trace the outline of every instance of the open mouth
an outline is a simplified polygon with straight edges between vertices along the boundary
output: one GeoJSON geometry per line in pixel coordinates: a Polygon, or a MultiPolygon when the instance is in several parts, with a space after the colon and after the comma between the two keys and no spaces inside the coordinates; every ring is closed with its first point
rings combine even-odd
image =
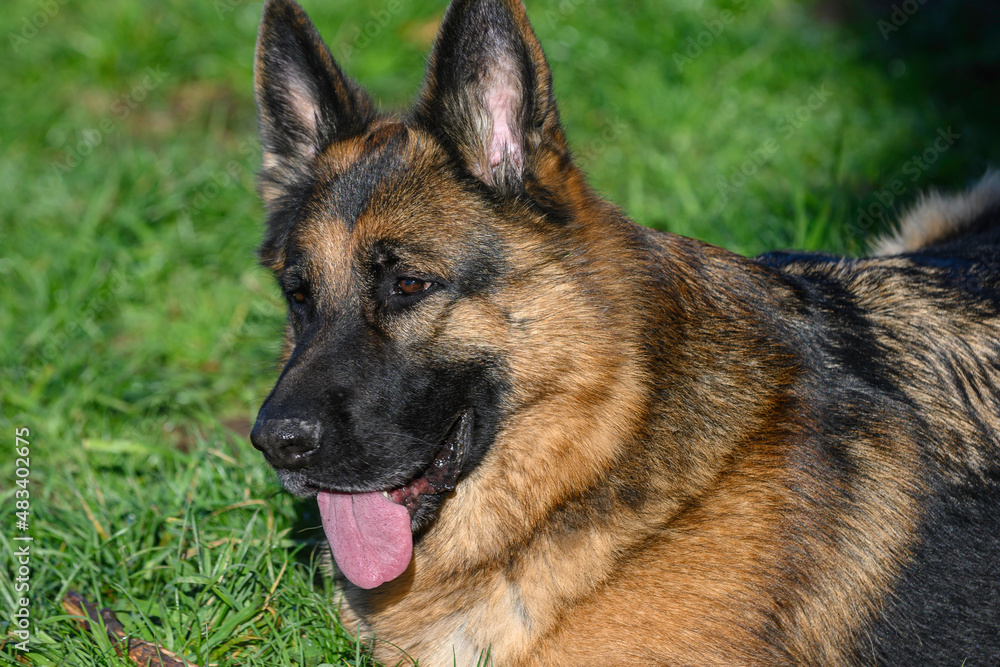
{"type": "Polygon", "coordinates": [[[389,500],[407,508],[412,519],[426,496],[440,494],[454,489],[457,479],[461,472],[471,436],[471,419],[470,412],[466,411],[451,429],[441,450],[422,476],[401,487],[383,493],[389,500]]]}
{"type": "Polygon", "coordinates": [[[454,488],[465,461],[472,435],[471,411],[466,411],[449,431],[442,448],[430,465],[419,477],[404,485],[390,490],[351,494],[320,490],[317,497],[323,527],[339,569],[351,582],[362,588],[372,588],[398,577],[408,566],[412,556],[413,518],[429,496],[445,493],[454,488]]]}

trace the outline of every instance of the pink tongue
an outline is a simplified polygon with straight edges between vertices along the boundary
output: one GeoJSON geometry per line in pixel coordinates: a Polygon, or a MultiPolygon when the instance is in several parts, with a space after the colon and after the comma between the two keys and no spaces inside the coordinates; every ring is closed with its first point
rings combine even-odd
{"type": "Polygon", "coordinates": [[[407,568],[412,556],[412,536],[409,513],[406,508],[393,502],[378,492],[359,494],[351,494],[320,491],[317,497],[323,527],[339,569],[353,583],[362,588],[369,589],[396,578],[407,568]]]}

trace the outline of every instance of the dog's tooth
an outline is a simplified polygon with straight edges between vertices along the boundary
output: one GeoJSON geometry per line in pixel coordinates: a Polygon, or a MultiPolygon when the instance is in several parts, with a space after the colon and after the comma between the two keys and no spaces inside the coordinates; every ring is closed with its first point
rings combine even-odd
{"type": "Polygon", "coordinates": [[[382,491],[381,494],[387,499],[391,500],[391,499],[387,491],[382,491]]]}

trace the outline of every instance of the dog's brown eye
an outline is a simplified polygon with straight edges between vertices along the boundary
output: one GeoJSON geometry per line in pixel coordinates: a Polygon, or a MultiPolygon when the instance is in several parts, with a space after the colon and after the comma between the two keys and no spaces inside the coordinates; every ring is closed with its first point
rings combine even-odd
{"type": "Polygon", "coordinates": [[[293,300],[297,303],[301,304],[306,301],[306,297],[304,293],[300,291],[295,291],[292,295],[293,300]]]}
{"type": "Polygon", "coordinates": [[[412,295],[425,291],[430,285],[430,283],[412,278],[401,278],[398,282],[398,289],[401,294],[412,295]]]}

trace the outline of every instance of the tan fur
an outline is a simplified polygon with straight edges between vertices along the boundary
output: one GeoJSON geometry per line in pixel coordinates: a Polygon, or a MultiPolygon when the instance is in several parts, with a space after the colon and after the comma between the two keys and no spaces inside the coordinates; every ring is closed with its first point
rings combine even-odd
{"type": "MultiPolygon", "coordinates": [[[[348,624],[358,603],[369,620],[366,631],[405,646],[426,665],[473,664],[487,649],[497,665],[645,664],[670,646],[678,664],[851,664],[845,648],[875,610],[874,603],[908,557],[920,514],[921,485],[915,444],[890,431],[853,444],[857,457],[871,461],[854,511],[835,520],[841,531],[816,542],[830,516],[807,500],[828,495],[822,481],[788,468],[782,443],[766,440],[765,404],[759,425],[710,425],[698,461],[687,462],[668,440],[661,444],[684,472],[683,478],[664,469],[648,493],[657,499],[637,514],[625,514],[569,532],[540,529],[556,509],[613,471],[644,404],[642,372],[632,364],[641,339],[630,340],[630,312],[639,307],[628,287],[628,268],[637,262],[612,234],[584,237],[596,256],[606,255],[607,263],[570,277],[563,264],[537,255],[538,242],[522,231],[510,253],[522,261],[518,274],[531,279],[523,288],[515,285],[498,297],[519,327],[505,331],[502,319],[471,307],[441,336],[473,342],[485,328],[485,342],[506,354],[519,381],[514,399],[526,407],[499,437],[487,461],[447,499],[435,529],[418,546],[411,569],[403,578],[361,598],[348,588],[343,609],[348,624]],[[772,654],[756,629],[771,615],[779,619],[789,634],[788,656],[772,654]],[[785,570],[789,558],[809,572],[810,596],[799,595],[802,572],[785,570]],[[721,428],[746,434],[744,443],[710,433],[721,428]],[[625,572],[613,565],[623,552],[637,559],[625,572]],[[648,535],[669,525],[669,539],[647,542],[648,535]],[[699,496],[699,488],[707,492],[696,505],[681,507],[679,500],[699,496]],[[639,641],[623,641],[616,631],[623,626],[639,641]],[[743,452],[738,463],[725,463],[737,451],[743,452]],[[896,442],[887,457],[884,442],[896,442]],[[758,428],[763,441],[750,436],[758,428]]],[[[865,301],[865,307],[890,330],[921,324],[928,348],[951,344],[941,336],[983,342],[1000,339],[1000,327],[982,331],[959,330],[922,297],[908,295],[908,282],[875,283],[845,270],[843,278],[865,301]]],[[[751,406],[767,393],[764,368],[759,379],[733,368],[730,382],[707,395],[678,397],[679,405],[719,403],[718,415],[742,401],[751,406]]],[[[696,269],[725,274],[739,258],[697,243],[697,253],[683,248],[694,242],[664,236],[664,253],[703,258],[696,269]]],[[[908,390],[916,402],[947,412],[951,398],[934,391],[940,382],[936,369],[915,363],[908,390]]],[[[983,451],[971,447],[944,453],[955,458],[955,470],[981,467],[983,451]]],[[[376,655],[389,664],[402,657],[392,646],[376,641],[376,655]]],[[[973,442],[975,423],[953,421],[960,441],[973,442]]],[[[872,267],[890,266],[899,260],[871,260],[872,267]]],[[[969,355],[986,354],[973,346],[969,355]]]]}
{"type": "Polygon", "coordinates": [[[1000,205],[1000,172],[993,171],[988,173],[965,194],[944,195],[933,191],[923,196],[914,208],[904,216],[895,233],[876,240],[873,244],[873,255],[882,256],[912,252],[940,241],[953,234],[960,232],[988,208],[1000,205]]]}
{"type": "MultiPolygon", "coordinates": [[[[873,610],[871,602],[906,557],[918,513],[914,498],[920,484],[913,472],[915,454],[902,443],[890,460],[881,455],[875,442],[864,455],[877,459],[858,512],[846,518],[845,530],[798,557],[808,562],[814,594],[781,607],[767,607],[768,589],[787,589],[792,597],[798,584],[781,565],[803,546],[794,533],[812,529],[808,524],[783,526],[782,514],[824,519],[819,509],[789,494],[788,488],[807,489],[818,482],[806,476],[766,479],[786,468],[779,442],[707,443],[702,456],[717,448],[718,456],[686,465],[684,479],[662,471],[648,492],[655,499],[640,514],[625,514],[569,532],[539,530],[557,507],[607,476],[625,447],[645,399],[637,383],[642,373],[629,362],[637,350],[629,345],[627,280],[606,279],[628,265],[615,239],[590,239],[608,246],[608,256],[620,259],[605,268],[600,313],[588,305],[598,295],[566,292],[565,276],[535,276],[530,291],[504,295],[517,319],[527,323],[524,339],[506,349],[523,384],[517,396],[527,407],[499,438],[488,460],[447,499],[435,529],[419,545],[408,577],[359,598],[349,588],[343,609],[349,625],[357,603],[369,618],[368,632],[404,646],[426,665],[450,664],[453,650],[459,664],[472,664],[487,648],[497,665],[550,665],[629,662],[642,665],[652,657],[641,649],[646,641],[662,655],[663,647],[676,646],[674,658],[683,664],[779,664],[760,659],[768,650],[751,628],[771,613],[780,616],[798,639],[789,649],[801,663],[846,664],[842,647],[873,610]],[[682,509],[678,500],[696,495],[699,488],[711,491],[696,505],[682,509]],[[622,572],[614,564],[621,553],[632,553],[638,561],[622,572]],[[727,452],[744,449],[748,454],[736,465],[726,465],[727,452]],[[668,524],[672,539],[645,541],[668,524]],[[614,629],[623,627],[639,641],[624,644],[614,629]],[[885,546],[875,555],[865,547],[870,539],[885,546]],[[581,354],[580,340],[587,341],[588,354],[581,354]]],[[[764,390],[735,377],[723,400],[753,402],[764,390]]],[[[376,655],[390,664],[401,657],[391,646],[376,642],[376,655]]],[[[507,332],[492,338],[518,341],[507,332]]]]}

